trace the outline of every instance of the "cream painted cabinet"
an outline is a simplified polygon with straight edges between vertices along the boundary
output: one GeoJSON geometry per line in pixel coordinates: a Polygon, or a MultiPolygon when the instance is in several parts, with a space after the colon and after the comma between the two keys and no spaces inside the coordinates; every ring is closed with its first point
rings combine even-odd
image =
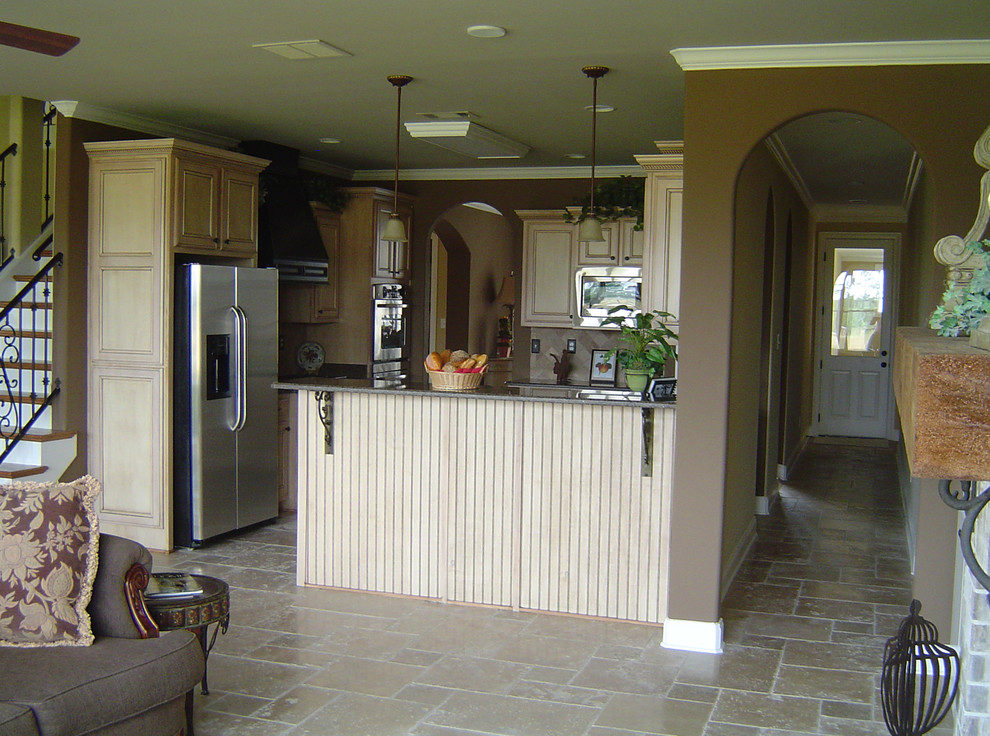
{"type": "Polygon", "coordinates": [[[634,218],[624,218],[619,221],[604,223],[602,227],[605,240],[601,242],[577,241],[577,266],[610,266],[641,267],[643,262],[643,230],[635,230],[636,222],[634,218]]]}
{"type": "Polygon", "coordinates": [[[340,286],[339,267],[340,215],[333,212],[323,204],[310,202],[328,259],[328,278],[326,283],[301,283],[281,282],[279,288],[279,318],[281,322],[314,324],[336,322],[339,318],[339,290],[340,286]]]}
{"type": "Polygon", "coordinates": [[[564,222],[559,210],[518,210],[517,215],[523,220],[523,259],[521,324],[525,326],[552,327],[573,327],[575,302],[574,271],[576,237],[577,227],[564,222]]]}
{"type": "Polygon", "coordinates": [[[254,164],[244,166],[242,162],[218,157],[198,149],[177,149],[175,153],[175,183],[172,216],[174,225],[172,246],[179,252],[202,253],[254,258],[257,253],[258,170],[254,164]]]}
{"type": "Polygon", "coordinates": [[[105,485],[99,502],[101,530],[137,540],[152,549],[167,550],[172,548],[172,323],[173,277],[177,253],[210,253],[214,262],[225,255],[241,266],[253,262],[254,235],[257,231],[257,176],[267,161],[170,139],[86,143],[90,159],[88,311],[88,470],[105,485]],[[212,235],[249,235],[237,247],[212,246],[212,235]],[[221,203],[224,190],[239,204],[237,213],[221,203]],[[226,212],[225,220],[208,218],[207,212],[226,212]],[[244,186],[224,182],[225,172],[244,186]]]}
{"type": "Polygon", "coordinates": [[[668,311],[679,318],[679,300],[681,281],[681,229],[683,194],[683,143],[678,141],[656,143],[659,153],[637,156],[637,161],[646,171],[643,279],[644,285],[644,309],[668,311]]]}

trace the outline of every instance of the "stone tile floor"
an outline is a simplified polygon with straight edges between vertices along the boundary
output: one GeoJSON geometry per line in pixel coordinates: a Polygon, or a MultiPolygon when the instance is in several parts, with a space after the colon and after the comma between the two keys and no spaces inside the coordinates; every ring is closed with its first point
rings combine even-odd
{"type": "MultiPolygon", "coordinates": [[[[811,734],[886,735],[877,693],[884,641],[894,633],[910,602],[910,575],[892,449],[879,444],[811,444],[772,515],[758,519],[758,541],[724,602],[725,652],[718,656],[661,649],[661,629],[652,626],[457,605],[354,592],[298,588],[294,582],[294,517],[192,550],[156,556],[155,569],[200,572],[225,579],[231,586],[231,625],[209,658],[210,695],[196,694],[196,736],[410,735],[629,736],[637,734],[684,736],[775,736],[811,734]]],[[[945,724],[932,733],[951,734],[945,724]]]]}

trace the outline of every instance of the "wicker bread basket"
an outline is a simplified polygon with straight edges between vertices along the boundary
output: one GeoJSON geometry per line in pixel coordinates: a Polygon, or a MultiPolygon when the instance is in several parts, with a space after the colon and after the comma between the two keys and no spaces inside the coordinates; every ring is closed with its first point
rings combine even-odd
{"type": "Polygon", "coordinates": [[[441,391],[463,391],[476,389],[480,386],[484,376],[488,369],[487,364],[480,372],[472,373],[462,373],[427,370],[432,388],[441,391]]]}

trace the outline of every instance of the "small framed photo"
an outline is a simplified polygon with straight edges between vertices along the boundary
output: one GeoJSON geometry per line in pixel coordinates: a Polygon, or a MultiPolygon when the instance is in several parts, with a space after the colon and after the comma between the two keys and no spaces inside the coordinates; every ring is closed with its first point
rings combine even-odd
{"type": "Polygon", "coordinates": [[[676,400],[676,378],[671,377],[669,378],[653,378],[648,389],[649,394],[653,401],[665,401],[670,402],[676,400]]]}
{"type": "Polygon", "coordinates": [[[592,350],[590,377],[590,383],[594,385],[615,385],[616,379],[616,355],[607,356],[610,351],[606,350],[592,350]]]}

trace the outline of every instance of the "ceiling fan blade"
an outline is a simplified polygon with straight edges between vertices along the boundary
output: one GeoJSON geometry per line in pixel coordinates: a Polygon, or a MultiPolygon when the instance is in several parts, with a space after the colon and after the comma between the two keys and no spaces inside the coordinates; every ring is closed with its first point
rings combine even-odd
{"type": "Polygon", "coordinates": [[[0,45],[5,45],[52,56],[61,56],[79,43],[79,37],[14,24],[0,21],[0,45]]]}

